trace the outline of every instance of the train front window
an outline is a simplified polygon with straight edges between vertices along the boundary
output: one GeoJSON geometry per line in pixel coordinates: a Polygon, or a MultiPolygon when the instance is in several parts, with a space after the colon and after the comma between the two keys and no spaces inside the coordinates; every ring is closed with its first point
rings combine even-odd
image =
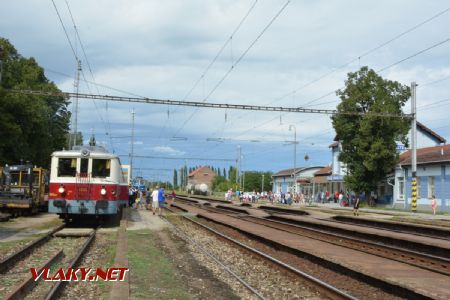
{"type": "Polygon", "coordinates": [[[88,163],[89,159],[85,158],[83,158],[81,159],[80,168],[80,175],[85,176],[87,176],[88,170],[88,163]]]}
{"type": "Polygon", "coordinates": [[[76,165],[77,159],[75,158],[59,158],[58,161],[58,177],[75,177],[76,173],[76,165]]]}
{"type": "Polygon", "coordinates": [[[108,159],[93,159],[92,162],[92,177],[102,178],[109,177],[110,175],[110,171],[111,161],[108,159]]]}

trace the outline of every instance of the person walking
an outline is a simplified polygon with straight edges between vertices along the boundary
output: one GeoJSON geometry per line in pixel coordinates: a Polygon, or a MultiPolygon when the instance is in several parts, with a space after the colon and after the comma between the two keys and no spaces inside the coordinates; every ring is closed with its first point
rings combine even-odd
{"type": "Polygon", "coordinates": [[[145,206],[146,210],[149,210],[151,205],[151,195],[150,190],[148,187],[146,190],[145,196],[146,208],[145,206]]]}
{"type": "Polygon", "coordinates": [[[359,215],[358,211],[359,209],[360,199],[359,195],[357,195],[355,200],[353,212],[355,216],[358,216],[359,215]]]}
{"type": "Polygon", "coordinates": [[[435,195],[432,195],[431,204],[432,209],[433,211],[433,215],[435,215],[436,214],[437,202],[435,198],[435,195]]]}
{"type": "Polygon", "coordinates": [[[131,185],[130,183],[129,188],[129,207],[133,207],[133,206],[135,199],[134,194],[134,190],[132,186],[131,185]]]}
{"type": "Polygon", "coordinates": [[[153,190],[151,195],[152,197],[152,210],[154,216],[156,212],[159,207],[158,194],[159,196],[159,188],[157,185],[154,190],[153,190]]]}
{"type": "Polygon", "coordinates": [[[161,215],[162,213],[162,208],[164,207],[165,199],[165,191],[163,187],[161,187],[158,192],[158,214],[161,215]]]}

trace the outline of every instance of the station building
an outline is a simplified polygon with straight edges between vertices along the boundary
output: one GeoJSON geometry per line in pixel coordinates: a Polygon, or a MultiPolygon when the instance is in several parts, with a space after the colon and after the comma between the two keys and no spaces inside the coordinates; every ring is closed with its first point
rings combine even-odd
{"type": "Polygon", "coordinates": [[[294,168],[282,170],[272,175],[273,186],[272,190],[274,193],[278,193],[295,192],[302,193],[306,196],[312,195],[314,191],[315,193],[314,175],[317,171],[323,168],[323,166],[313,166],[309,167],[301,167],[295,168],[295,176],[294,173],[294,168]],[[294,176],[295,178],[295,184],[294,181],[294,176]]]}
{"type": "MultiPolygon", "coordinates": [[[[411,179],[410,162],[407,166],[410,150],[399,145],[400,162],[393,172],[378,184],[376,193],[378,197],[377,203],[386,204],[391,204],[397,207],[407,208],[411,202],[411,190],[410,192],[411,179]]],[[[442,160],[445,156],[446,145],[444,146],[444,157],[439,158],[441,172],[436,171],[430,172],[431,168],[430,164],[434,164],[433,169],[437,169],[435,161],[432,163],[418,154],[430,151],[436,156],[440,148],[434,148],[446,143],[446,139],[418,121],[416,129],[417,135],[418,161],[417,176],[421,177],[421,186],[425,184],[424,181],[428,180],[428,176],[445,176],[450,174],[450,166],[445,169],[447,173],[442,173],[442,160]],[[419,169],[419,162],[423,166],[419,169]]],[[[317,185],[316,192],[327,191],[331,192],[340,191],[346,191],[344,180],[347,170],[345,164],[339,160],[339,155],[342,150],[342,146],[337,135],[333,142],[329,147],[331,150],[331,165],[320,169],[314,176],[314,181],[317,185]]],[[[423,198],[419,202],[419,206],[422,202],[424,206],[430,201],[422,193],[423,198]]],[[[450,198],[450,193],[448,193],[443,199],[450,198]]],[[[450,206],[447,202],[443,201],[448,206],[450,206]]],[[[408,135],[411,136],[411,129],[408,135]]],[[[440,193],[444,193],[443,189],[440,193]]],[[[442,202],[439,199],[438,203],[442,202]]],[[[421,189],[424,191],[425,187],[421,189]]]]}
{"type": "MultiPolygon", "coordinates": [[[[434,194],[438,207],[438,211],[450,211],[450,145],[440,145],[438,146],[421,148],[417,150],[417,167],[416,171],[417,189],[417,202],[418,208],[427,208],[431,207],[431,199],[434,194]]],[[[412,181],[411,156],[411,151],[408,151],[400,155],[400,161],[395,170],[394,206],[408,209],[411,207],[412,195],[411,183],[412,181]]]]}

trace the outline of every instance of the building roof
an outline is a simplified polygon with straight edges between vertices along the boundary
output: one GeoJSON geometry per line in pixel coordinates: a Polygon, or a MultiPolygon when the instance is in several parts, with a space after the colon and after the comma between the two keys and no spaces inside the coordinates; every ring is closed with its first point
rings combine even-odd
{"type": "MultiPolygon", "coordinates": [[[[439,143],[444,144],[446,143],[446,139],[441,136],[426,126],[422,123],[418,121],[416,121],[416,127],[420,130],[427,133],[437,140],[439,143]]],[[[333,140],[334,141],[329,147],[331,148],[337,146],[339,143],[339,139],[338,135],[336,135],[333,140]]]]}
{"type": "Polygon", "coordinates": [[[332,148],[335,147],[339,145],[339,143],[340,142],[336,141],[334,142],[328,146],[330,147],[328,148],[332,148]]]}
{"type": "MultiPolygon", "coordinates": [[[[272,177],[282,177],[291,176],[294,172],[294,168],[289,168],[291,169],[285,169],[278,172],[272,175],[272,177]]],[[[312,166],[310,167],[299,167],[295,168],[295,173],[297,174],[303,171],[314,168],[322,168],[322,166],[312,166]]]]}
{"type": "MultiPolygon", "coordinates": [[[[429,147],[417,149],[417,164],[427,164],[445,162],[450,162],[450,145],[441,145],[439,146],[429,147]]],[[[411,165],[411,149],[400,155],[400,159],[399,164],[402,165],[411,165]]]]}
{"type": "Polygon", "coordinates": [[[213,173],[214,175],[216,174],[211,168],[204,166],[205,167],[201,167],[196,169],[189,173],[188,177],[190,177],[194,176],[199,173],[208,172],[208,171],[213,173]]]}
{"type": "Polygon", "coordinates": [[[446,143],[446,139],[439,135],[435,132],[429,128],[427,127],[423,124],[417,121],[416,120],[417,127],[425,132],[429,134],[439,141],[439,143],[446,143]]]}
{"type": "Polygon", "coordinates": [[[324,176],[331,175],[332,173],[332,168],[330,166],[326,166],[314,173],[314,176],[324,176]]]}

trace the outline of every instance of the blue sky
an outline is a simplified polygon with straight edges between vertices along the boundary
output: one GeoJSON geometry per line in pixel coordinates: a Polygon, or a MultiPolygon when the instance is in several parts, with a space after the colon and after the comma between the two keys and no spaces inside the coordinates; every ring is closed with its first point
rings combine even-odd
{"type": "MultiPolygon", "coordinates": [[[[54,0],[69,36],[81,60],[86,80],[93,81],[75,34],[67,3],[71,10],[96,82],[137,95],[161,99],[202,101],[211,93],[205,101],[219,103],[288,106],[304,106],[308,104],[315,108],[333,109],[339,101],[333,92],[343,87],[347,73],[366,65],[378,71],[438,43],[442,44],[380,72],[383,77],[409,85],[413,80],[418,83],[418,119],[447,139],[450,135],[450,92],[448,87],[450,80],[450,11],[445,11],[450,5],[445,1],[291,1],[217,88],[213,90],[223,76],[254,41],[284,4],[284,1],[189,1],[92,1],[54,0]],[[227,40],[229,41],[221,54],[195,88],[189,92],[227,40]],[[234,35],[229,37],[253,5],[253,9],[234,35]],[[434,19],[414,28],[435,15],[434,19]],[[394,40],[367,54],[392,39],[394,40]],[[438,105],[429,105],[442,100],[438,105]]],[[[130,146],[131,110],[136,110],[134,151],[136,155],[170,157],[175,159],[134,159],[134,165],[145,169],[134,172],[150,179],[171,179],[172,171],[151,170],[180,168],[189,157],[236,159],[238,145],[242,150],[244,170],[275,171],[293,166],[294,149],[292,143],[294,132],[289,130],[289,125],[295,125],[297,137],[297,165],[328,165],[332,159],[328,147],[334,136],[329,116],[238,111],[109,102],[80,100],[79,125],[86,139],[94,132],[98,141],[116,153],[125,155],[121,160],[127,164],[130,146]],[[309,161],[303,160],[307,153],[309,161]]],[[[73,91],[76,62],[51,1],[5,1],[0,12],[0,35],[10,40],[22,55],[35,58],[46,71],[46,75],[64,91],[73,91]]],[[[118,95],[130,95],[81,82],[79,92],[118,95]]],[[[186,161],[189,167],[204,164],[229,168],[230,161],[186,161]]]]}

